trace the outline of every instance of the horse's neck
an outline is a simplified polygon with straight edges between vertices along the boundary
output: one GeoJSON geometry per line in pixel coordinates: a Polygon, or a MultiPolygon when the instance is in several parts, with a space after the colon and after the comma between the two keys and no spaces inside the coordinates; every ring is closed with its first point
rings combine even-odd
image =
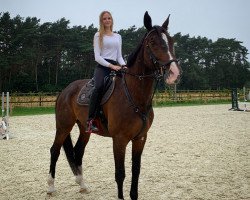
{"type": "MultiPolygon", "coordinates": [[[[133,98],[136,103],[141,105],[142,106],[147,106],[152,103],[151,102],[153,93],[153,85],[154,81],[153,77],[149,77],[139,78],[138,76],[134,76],[128,75],[126,79],[126,80],[128,87],[129,90],[133,98]]],[[[143,62],[141,61],[136,61],[133,66],[129,70],[130,73],[133,74],[141,76],[145,76],[146,75],[151,73],[145,69],[147,68],[145,67],[143,62]]]]}

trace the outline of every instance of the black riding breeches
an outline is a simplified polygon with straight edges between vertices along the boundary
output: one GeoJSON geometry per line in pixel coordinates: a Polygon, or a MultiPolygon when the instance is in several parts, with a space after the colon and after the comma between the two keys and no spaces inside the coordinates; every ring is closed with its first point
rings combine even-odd
{"type": "Polygon", "coordinates": [[[106,67],[101,66],[97,66],[95,69],[94,74],[95,85],[94,85],[97,90],[103,90],[104,85],[104,81],[105,77],[109,75],[111,71],[111,69],[106,67]]]}
{"type": "MultiPolygon", "coordinates": [[[[94,72],[95,88],[98,90],[102,90],[104,86],[104,81],[105,77],[109,75],[111,71],[111,69],[107,67],[101,65],[97,65],[94,72]]],[[[116,65],[117,63],[118,62],[114,62],[116,61],[105,59],[112,64],[116,65]]]]}
{"type": "MultiPolygon", "coordinates": [[[[111,69],[110,68],[99,65],[95,68],[94,75],[95,84],[90,100],[89,111],[88,121],[92,120],[92,119],[96,118],[98,110],[100,109],[100,105],[103,93],[105,80],[105,77],[109,76],[111,69]]],[[[117,64],[117,63],[111,60],[106,60],[109,62],[113,64],[117,64]]]]}

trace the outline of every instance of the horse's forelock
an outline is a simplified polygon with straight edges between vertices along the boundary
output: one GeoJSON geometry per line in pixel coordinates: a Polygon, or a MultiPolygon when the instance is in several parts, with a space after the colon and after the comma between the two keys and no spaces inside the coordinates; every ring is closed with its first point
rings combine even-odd
{"type": "Polygon", "coordinates": [[[159,37],[161,37],[161,33],[164,32],[168,35],[168,34],[164,28],[160,26],[153,26],[151,30],[146,33],[145,34],[138,45],[137,46],[133,52],[129,54],[127,62],[127,66],[130,67],[133,65],[141,48],[145,39],[150,33],[150,32],[154,30],[156,30],[157,33],[159,37]]]}
{"type": "Polygon", "coordinates": [[[161,36],[161,33],[166,33],[164,34],[169,35],[168,30],[161,26],[154,26],[153,29],[155,29],[157,32],[158,36],[161,36]]]}

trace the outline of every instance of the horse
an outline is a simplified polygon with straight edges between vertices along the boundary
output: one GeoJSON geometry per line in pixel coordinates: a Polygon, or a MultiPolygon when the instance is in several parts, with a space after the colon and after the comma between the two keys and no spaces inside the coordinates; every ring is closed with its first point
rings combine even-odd
{"type": "MultiPolygon", "coordinates": [[[[125,177],[125,153],[128,143],[132,142],[132,176],[130,192],[130,198],[133,200],[138,200],[138,183],[141,165],[141,157],[147,138],[147,133],[154,119],[154,114],[152,106],[152,101],[157,83],[162,77],[167,84],[174,84],[180,79],[181,69],[175,56],[174,51],[173,38],[168,34],[169,15],[161,26],[152,26],[152,20],[147,11],[144,15],[144,24],[146,32],[141,41],[133,53],[129,57],[127,64],[127,69],[122,70],[120,74],[115,77],[115,87],[111,96],[106,103],[101,106],[104,115],[106,119],[106,126],[103,122],[99,123],[103,131],[103,135],[112,138],[113,142],[113,152],[115,167],[115,179],[117,186],[118,199],[124,199],[123,188],[123,184],[125,177]]],[[[90,138],[90,134],[86,132],[86,123],[88,115],[88,106],[80,105],[76,102],[79,92],[83,86],[87,84],[88,80],[76,80],[68,85],[60,94],[57,99],[55,108],[56,120],[56,132],[54,141],[50,151],[51,157],[49,175],[47,182],[49,186],[47,193],[52,194],[55,190],[54,184],[56,163],[59,156],[61,147],[63,146],[67,159],[72,171],[76,178],[76,182],[80,185],[80,192],[88,192],[89,190],[83,179],[82,164],[85,148],[90,138]],[[75,145],[73,145],[70,134],[71,131],[76,122],[80,133],[75,145]]]]}

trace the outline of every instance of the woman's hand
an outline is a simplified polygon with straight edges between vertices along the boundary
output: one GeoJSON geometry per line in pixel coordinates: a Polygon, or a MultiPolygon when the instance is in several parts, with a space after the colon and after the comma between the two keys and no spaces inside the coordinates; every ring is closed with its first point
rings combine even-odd
{"type": "Polygon", "coordinates": [[[116,71],[117,71],[121,69],[121,66],[117,65],[110,64],[110,68],[116,71]]]}

